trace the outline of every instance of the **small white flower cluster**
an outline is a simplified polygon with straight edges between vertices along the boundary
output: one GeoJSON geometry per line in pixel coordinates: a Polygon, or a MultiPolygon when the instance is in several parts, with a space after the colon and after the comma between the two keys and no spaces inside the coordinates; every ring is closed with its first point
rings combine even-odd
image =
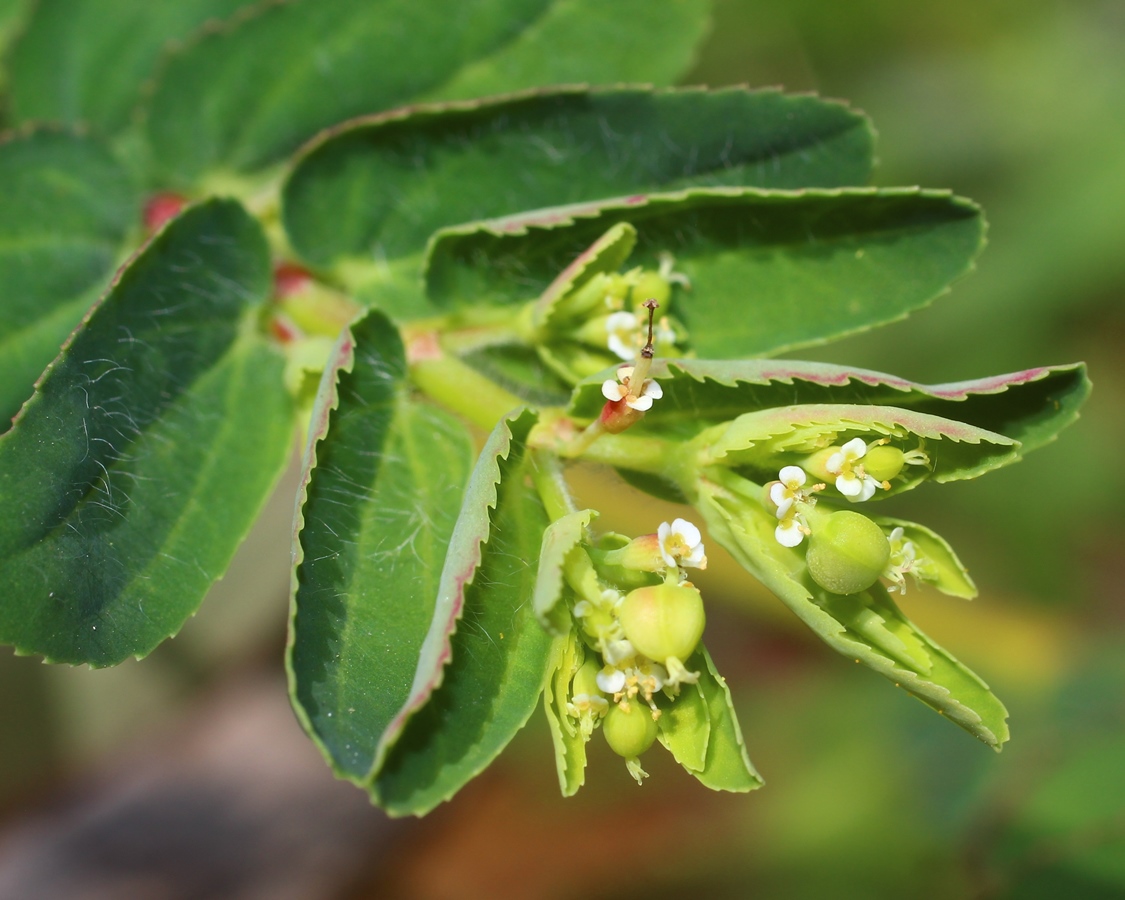
{"type": "Polygon", "coordinates": [[[662,387],[654,379],[645,379],[642,386],[637,387],[632,384],[633,366],[620,366],[617,371],[617,380],[608,379],[602,383],[602,395],[608,400],[614,402],[624,400],[628,407],[639,412],[645,412],[651,408],[655,400],[663,398],[662,387]]]}
{"type": "Polygon", "coordinates": [[[775,537],[778,543],[790,548],[798,546],[809,531],[808,527],[801,516],[798,503],[815,503],[812,493],[823,488],[823,485],[814,485],[808,489],[803,488],[807,481],[807,474],[800,466],[790,465],[782,468],[779,473],[778,480],[770,487],[769,496],[776,508],[776,513],[779,523],[775,529],[775,537]]]}
{"type": "Polygon", "coordinates": [[[825,467],[832,474],[836,476],[835,486],[839,492],[852,502],[861,502],[869,500],[875,493],[877,489],[885,486],[872,477],[866,474],[860,462],[868,451],[868,447],[862,438],[857,437],[844,444],[841,449],[829,457],[825,467]]]}
{"type": "MultiPolygon", "coordinates": [[[[680,666],[671,676],[665,666],[642,655],[627,638],[616,614],[625,596],[615,589],[605,589],[596,602],[582,600],[575,604],[573,611],[575,616],[583,620],[586,632],[591,635],[604,666],[596,675],[596,682],[599,689],[618,703],[627,702],[640,696],[653,712],[655,718],[659,714],[652,696],[663,688],[674,689],[683,681],[693,682],[698,676],[680,666]]],[[[668,569],[679,569],[681,579],[685,578],[682,567],[706,568],[707,560],[701,534],[695,524],[678,517],[672,523],[662,522],[657,531],[658,550],[668,569]]],[[[603,709],[590,698],[583,695],[583,705],[579,708],[575,697],[576,711],[588,709],[601,713],[603,709]]]]}
{"type": "Polygon", "coordinates": [[[917,577],[917,568],[926,561],[918,556],[914,543],[906,539],[903,527],[895,527],[888,537],[891,549],[887,568],[883,575],[893,583],[887,590],[892,593],[898,591],[904,595],[906,591],[905,574],[911,574],[917,577]]]}

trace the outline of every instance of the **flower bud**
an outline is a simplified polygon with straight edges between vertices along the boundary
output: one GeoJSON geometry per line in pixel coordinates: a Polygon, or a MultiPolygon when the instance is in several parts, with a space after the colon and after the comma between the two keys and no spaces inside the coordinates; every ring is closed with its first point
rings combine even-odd
{"type": "Polygon", "coordinates": [[[863,461],[864,471],[879,482],[888,481],[898,475],[905,463],[904,454],[900,449],[889,445],[877,445],[868,449],[863,461]]]}
{"type": "Polygon", "coordinates": [[[625,706],[613,704],[603,722],[603,731],[609,745],[614,752],[627,759],[635,758],[647,750],[655,741],[658,729],[650,710],[641,703],[631,702],[625,706]]]}
{"type": "Polygon", "coordinates": [[[871,520],[857,512],[842,510],[833,513],[816,524],[809,539],[806,561],[810,575],[824,589],[837,594],[853,594],[870,587],[885,569],[890,555],[890,545],[882,530],[871,520]]]}
{"type": "Polygon", "coordinates": [[[814,453],[800,463],[803,468],[816,479],[830,483],[834,481],[835,475],[827,469],[827,460],[842,448],[838,446],[830,446],[814,453]]]}
{"type": "Polygon", "coordinates": [[[572,686],[572,692],[573,696],[584,695],[596,697],[603,695],[596,680],[600,668],[596,660],[592,658],[588,658],[574,675],[572,686]]]}
{"type": "Polygon", "coordinates": [[[626,596],[618,612],[619,620],[627,638],[641,654],[657,661],[663,661],[671,657],[686,661],[698,644],[705,626],[705,615],[701,596],[698,590],[690,586],[665,583],[636,589],[626,596]]]}

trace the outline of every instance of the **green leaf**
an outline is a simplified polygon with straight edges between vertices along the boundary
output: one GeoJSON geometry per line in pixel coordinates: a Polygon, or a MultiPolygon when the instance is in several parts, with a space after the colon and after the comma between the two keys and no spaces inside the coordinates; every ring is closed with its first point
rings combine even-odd
{"type": "Polygon", "coordinates": [[[1002,435],[962,423],[910,410],[884,406],[826,405],[802,405],[749,412],[725,426],[719,426],[701,435],[696,441],[702,459],[709,463],[717,462],[729,466],[748,466],[766,475],[765,482],[774,478],[780,467],[823,448],[861,435],[868,441],[872,435],[891,436],[909,450],[912,437],[920,440],[930,461],[928,465],[906,466],[889,491],[879,490],[876,496],[883,497],[906,490],[925,480],[944,482],[973,478],[1018,459],[1018,443],[1002,435]]]}
{"type": "MultiPolygon", "coordinates": [[[[683,67],[684,51],[665,58],[619,52],[588,68],[589,35],[553,25],[551,20],[596,9],[619,28],[628,26],[640,0],[605,5],[591,0],[483,0],[468,6],[458,0],[387,0],[358,4],[350,0],[309,0],[263,5],[257,15],[195,42],[172,57],[162,74],[148,108],[147,135],[164,174],[176,183],[190,182],[209,171],[243,172],[278,160],[318,130],[350,118],[449,93],[459,95],[458,77],[476,62],[492,68],[467,74],[467,79],[505,91],[534,84],[539,77],[585,71],[612,81],[672,80],[683,67]],[[552,40],[547,65],[528,66],[535,56],[534,35],[552,40]]],[[[700,30],[683,27],[683,16],[661,16],[652,40],[692,48],[700,30]]],[[[701,0],[679,0],[677,8],[702,19],[701,0]]]]}
{"type": "Polygon", "coordinates": [[[910,188],[783,191],[727,188],[699,188],[664,194],[651,194],[521,214],[442,230],[431,241],[426,272],[426,293],[437,306],[450,305],[465,297],[478,304],[513,304],[533,298],[601,234],[620,221],[635,225],[640,239],[629,264],[657,268],[662,252],[674,255],[676,270],[691,279],[691,292],[678,291],[669,310],[688,328],[692,347],[700,356],[721,357],[771,354],[820,343],[905,317],[946,291],[950,283],[968,271],[983,242],[984,222],[976,205],[945,192],[910,188]]]}
{"type": "Polygon", "coordinates": [[[714,790],[745,792],[761,787],[764,782],[753,766],[747,754],[742,734],[735,713],[729,689],[725,680],[717,671],[707,650],[701,647],[699,653],[702,657],[702,668],[693,662],[693,670],[699,669],[701,676],[697,686],[706,701],[711,725],[705,763],[702,769],[691,773],[704,785],[714,790]]]}
{"type": "Polygon", "coordinates": [[[745,792],[761,787],[763,782],[748,757],[726,682],[718,673],[707,650],[701,645],[686,663],[686,668],[700,675],[696,685],[684,684],[679,695],[673,702],[662,696],[657,697],[662,713],[658,723],[660,741],[684,768],[706,786],[714,790],[745,792]]]}
{"type": "MultiPolygon", "coordinates": [[[[1054,438],[1062,429],[1074,421],[1091,388],[1082,364],[1034,368],[1026,371],[943,385],[917,384],[898,377],[862,369],[793,360],[654,360],[651,372],[664,391],[658,408],[634,427],[634,434],[653,429],[693,435],[703,426],[729,421],[747,412],[797,404],[874,404],[908,408],[983,428],[1020,441],[1021,456],[1054,438]]],[[[585,379],[574,391],[569,413],[579,419],[595,419],[605,403],[600,388],[607,373],[585,379]]]]}
{"type": "Polygon", "coordinates": [[[0,580],[6,587],[0,611],[0,640],[53,661],[105,666],[148,653],[195,612],[211,584],[222,574],[289,459],[294,423],[291,403],[282,386],[283,356],[255,331],[261,303],[271,290],[270,254],[260,227],[236,202],[215,200],[194,207],[168,226],[125,270],[50,368],[0,444],[0,580]]]}
{"type": "Polygon", "coordinates": [[[528,483],[527,436],[537,417],[525,411],[501,420],[489,439],[470,478],[445,561],[431,627],[420,652],[411,695],[380,743],[391,752],[375,760],[370,788],[376,801],[392,815],[421,815],[448,798],[482,770],[500,753],[533,712],[549,673],[552,639],[539,624],[529,602],[535,587],[537,551],[548,519],[538,495],[528,483]]]}
{"type": "Polygon", "coordinates": [[[920,579],[946,594],[966,599],[973,599],[977,594],[977,589],[966,568],[945,539],[930,529],[917,523],[883,516],[871,516],[887,533],[898,526],[904,530],[904,539],[913,543],[921,561],[917,573],[920,579]]]}
{"type": "Polygon", "coordinates": [[[801,550],[782,547],[773,536],[777,518],[757,503],[745,502],[713,480],[701,481],[695,500],[713,538],[726,548],[740,564],[778,596],[808,627],[837,652],[876,671],[938,711],[996,750],[1008,739],[1007,711],[980,678],[918,630],[897,608],[880,584],[874,585],[862,598],[831,595],[819,588],[808,575],[801,550]]]}
{"type": "Polygon", "coordinates": [[[587,538],[587,528],[597,512],[591,509],[571,513],[551,523],[543,533],[532,605],[536,616],[542,626],[552,634],[559,635],[568,633],[573,627],[569,608],[565,602],[566,581],[564,573],[568,556],[573,552],[584,553],[582,547],[587,538]]]}
{"type": "Polygon", "coordinates": [[[288,662],[294,706],[307,730],[340,776],[362,782],[371,768],[380,739],[409,696],[420,649],[431,623],[441,567],[457,516],[458,502],[475,457],[471,436],[461,422],[441,409],[411,400],[401,339],[384,315],[373,312],[352,327],[321,385],[305,467],[306,484],[300,513],[288,662]]]}
{"type": "Polygon", "coordinates": [[[9,62],[12,83],[11,110],[15,122],[40,121],[93,124],[101,133],[111,133],[125,127],[160,59],[172,42],[182,40],[210,20],[226,17],[249,4],[249,0],[177,0],[165,3],[148,0],[43,0],[36,5],[28,27],[15,44],[9,62]]]}
{"type": "Polygon", "coordinates": [[[621,222],[611,228],[578,256],[546,289],[535,304],[533,320],[537,327],[549,328],[556,324],[556,320],[566,318],[560,309],[560,301],[568,295],[587,285],[598,275],[616,273],[630,256],[636,244],[636,231],[629,223],[621,222]]]}
{"type": "Polygon", "coordinates": [[[612,4],[593,0],[572,0],[552,3],[533,24],[492,53],[468,65],[430,95],[427,99],[467,99],[548,84],[603,83],[621,82],[670,84],[686,71],[694,60],[694,50],[705,35],[709,20],[711,0],[670,0],[657,4],[644,0],[616,0],[612,4]]]}
{"type": "Polygon", "coordinates": [[[571,631],[555,639],[552,649],[552,660],[553,674],[546,680],[544,690],[544,705],[554,748],[561,793],[565,797],[573,796],[584,783],[585,777],[587,739],[568,714],[567,705],[571,682],[583,661],[583,652],[575,631],[571,631]]]}
{"type": "MultiPolygon", "coordinates": [[[[384,262],[420,252],[433,231],[446,225],[625,194],[702,185],[751,185],[766,188],[829,187],[866,182],[872,165],[872,133],[868,119],[840,104],[812,97],[742,89],[657,91],[633,88],[588,89],[574,86],[474,102],[413,108],[357,120],[328,132],[302,152],[284,190],[284,220],[295,249],[314,265],[350,262],[347,277],[380,278],[384,262]]],[[[531,282],[519,276],[507,286],[522,299],[532,299],[613,223],[585,231],[585,243],[563,242],[574,250],[549,272],[536,268],[531,282]]],[[[441,306],[454,299],[440,292],[433,297],[441,306]]]]}
{"type": "Polygon", "coordinates": [[[0,313],[0,423],[10,419],[31,394],[35,379],[59,351],[60,345],[82,317],[112,273],[126,233],[139,214],[137,192],[123,169],[98,142],[68,132],[38,131],[0,143],[0,313]]]}

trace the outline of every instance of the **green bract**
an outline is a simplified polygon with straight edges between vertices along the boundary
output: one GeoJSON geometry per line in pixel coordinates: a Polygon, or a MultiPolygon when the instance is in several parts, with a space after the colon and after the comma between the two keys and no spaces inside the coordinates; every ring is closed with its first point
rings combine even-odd
{"type": "Polygon", "coordinates": [[[0,415],[0,568],[0,640],[50,661],[103,666],[144,655],[181,627],[228,565],[299,441],[305,447],[295,526],[287,669],[296,716],[333,768],[393,815],[425,814],[493,762],[543,700],[563,795],[584,784],[587,743],[598,728],[640,781],[639,755],[657,739],[705,787],[742,793],[759,787],[728,686],[702,643],[706,599],[687,579],[707,564],[704,542],[721,545],[835,651],[878,672],[996,749],[1007,739],[1006,709],[981,680],[905,618],[891,596],[920,582],[966,599],[977,590],[951,546],[925,525],[877,514],[875,502],[922,485],[974,478],[1018,460],[1073,422],[1089,388],[1082,365],[1046,367],[954,384],[924,385],[869,370],[767,358],[895,321],[929,304],[972,268],[986,231],[979,207],[944,190],[867,187],[875,152],[869,119],[839,102],[769,90],[669,88],[687,69],[709,19],[707,0],[507,0],[407,2],[58,0],[34,5],[8,56],[12,133],[0,146],[0,415]],[[567,485],[568,464],[610,465],[643,490],[696,508],[637,537],[598,530],[598,509],[577,509],[567,485]]]}

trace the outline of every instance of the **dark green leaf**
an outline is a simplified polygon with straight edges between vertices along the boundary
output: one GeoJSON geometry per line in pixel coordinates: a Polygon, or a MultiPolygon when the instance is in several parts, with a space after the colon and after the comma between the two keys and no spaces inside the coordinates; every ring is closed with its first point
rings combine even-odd
{"type": "Polygon", "coordinates": [[[129,116],[141,98],[142,88],[152,77],[160,57],[175,42],[185,38],[209,20],[229,16],[251,0],[176,0],[167,3],[148,0],[39,0],[28,27],[15,44],[9,62],[12,79],[11,107],[15,122],[42,121],[91,124],[104,134],[116,131],[129,124],[129,116]]]}
{"type": "MultiPolygon", "coordinates": [[[[619,28],[630,26],[641,0],[606,5],[594,0],[486,0],[467,5],[457,0],[379,0],[358,5],[353,0],[309,0],[264,6],[259,15],[190,45],[168,62],[149,106],[147,133],[162,171],[175,182],[192,181],[208,171],[244,171],[278,160],[318,130],[352,117],[450,93],[460,96],[459,76],[493,90],[512,90],[582,70],[614,82],[651,78],[668,83],[683,69],[684,58],[699,36],[699,28],[685,28],[683,15],[659,16],[650,40],[679,48],[669,56],[616,53],[587,69],[590,35],[558,26],[558,21],[595,10],[619,28]],[[536,41],[545,38],[553,42],[536,66],[536,41]]],[[[701,0],[679,0],[676,8],[698,22],[705,15],[701,0]]]]}
{"type": "Polygon", "coordinates": [[[135,188],[117,162],[97,142],[68,132],[40,131],[0,143],[0,299],[0,429],[30,395],[35,378],[57,354],[61,344],[108,281],[128,228],[137,220],[139,202],[135,188]]]}
{"type": "MultiPolygon", "coordinates": [[[[861,369],[793,360],[759,361],[657,360],[653,363],[652,374],[664,390],[659,406],[636,426],[636,431],[655,428],[694,435],[703,426],[731,420],[744,413],[779,406],[832,403],[894,405],[975,425],[1020,441],[1022,455],[1050,440],[1077,417],[1077,411],[1090,391],[1083,364],[1036,368],[1021,372],[946,385],[922,385],[893,376],[861,369]]],[[[605,400],[600,391],[604,375],[587,379],[576,388],[569,411],[579,419],[592,419],[599,415],[605,400]]]]}
{"type": "Polygon", "coordinates": [[[145,654],[179,628],[224,570],[289,458],[294,422],[290,400],[282,386],[283,356],[256,333],[257,307],[272,288],[268,248],[259,226],[236,202],[211,201],[191,209],[175,221],[134,260],[50,368],[0,444],[0,580],[6,587],[0,613],[0,640],[55,661],[105,666],[145,654]]]}
{"type": "MultiPolygon", "coordinates": [[[[384,262],[420,252],[433,230],[446,225],[623,194],[700,185],[748,185],[771,188],[829,187],[866,182],[872,164],[872,133],[867,119],[842,105],[817,98],[735,88],[717,91],[565,88],[485,101],[411,109],[356,121],[329,132],[305,151],[284,190],[285,223],[297,251],[320,266],[346,261],[363,263],[358,273],[379,280],[384,262]]],[[[610,226],[606,222],[549,273],[535,269],[531,280],[517,276],[508,286],[521,299],[531,299],[610,226]]],[[[434,298],[446,305],[453,301],[440,293],[434,298]]]]}
{"type": "Polygon", "coordinates": [[[774,539],[776,517],[759,503],[746,502],[715,481],[702,481],[694,501],[708,525],[709,534],[732,554],[735,559],[779,597],[820,638],[842,655],[864,664],[922,700],[996,750],[1008,739],[1007,711],[982,680],[917,629],[896,606],[878,582],[864,594],[843,597],[826,593],[807,575],[802,548],[785,548],[774,539]]]}
{"type": "Polygon", "coordinates": [[[401,341],[393,324],[374,311],[351,329],[351,337],[341,344],[324,382],[314,415],[299,533],[289,659],[294,704],[307,729],[338,773],[357,782],[369,774],[381,736],[409,696],[420,648],[430,626],[442,563],[457,514],[459,498],[472,466],[475,452],[467,428],[447,412],[411,399],[401,341]]]}
{"type": "Polygon", "coordinates": [[[605,83],[642,83],[667,84],[676,80],[692,63],[695,49],[707,30],[711,0],[670,0],[655,4],[648,0],[615,0],[611,4],[595,0],[571,0],[553,3],[516,38],[497,48],[494,52],[470,64],[430,94],[426,99],[465,99],[550,84],[605,83]]]}
{"type": "Polygon", "coordinates": [[[538,495],[528,483],[527,436],[537,417],[525,412],[502,419],[488,441],[471,476],[446,558],[430,631],[421,650],[410,698],[385,734],[382,746],[391,749],[385,759],[377,757],[372,773],[372,795],[391,815],[423,814],[451,796],[495,758],[532,714],[549,673],[552,640],[536,619],[530,603],[535,584],[537,553],[548,519],[538,495]]]}
{"type": "Polygon", "coordinates": [[[692,290],[677,292],[670,311],[688,328],[692,347],[699,355],[717,357],[763,355],[816,344],[901,318],[931,301],[968,270],[982,245],[984,224],[978,207],[946,192],[908,188],[778,191],[726,188],[695,189],[667,194],[653,194],[540,211],[445,229],[431,242],[426,273],[427,292],[436,305],[517,303],[537,296],[569,264],[612,225],[626,220],[636,226],[640,239],[630,264],[658,268],[661,253],[672,253],[676,269],[690,278],[692,290]]]}

